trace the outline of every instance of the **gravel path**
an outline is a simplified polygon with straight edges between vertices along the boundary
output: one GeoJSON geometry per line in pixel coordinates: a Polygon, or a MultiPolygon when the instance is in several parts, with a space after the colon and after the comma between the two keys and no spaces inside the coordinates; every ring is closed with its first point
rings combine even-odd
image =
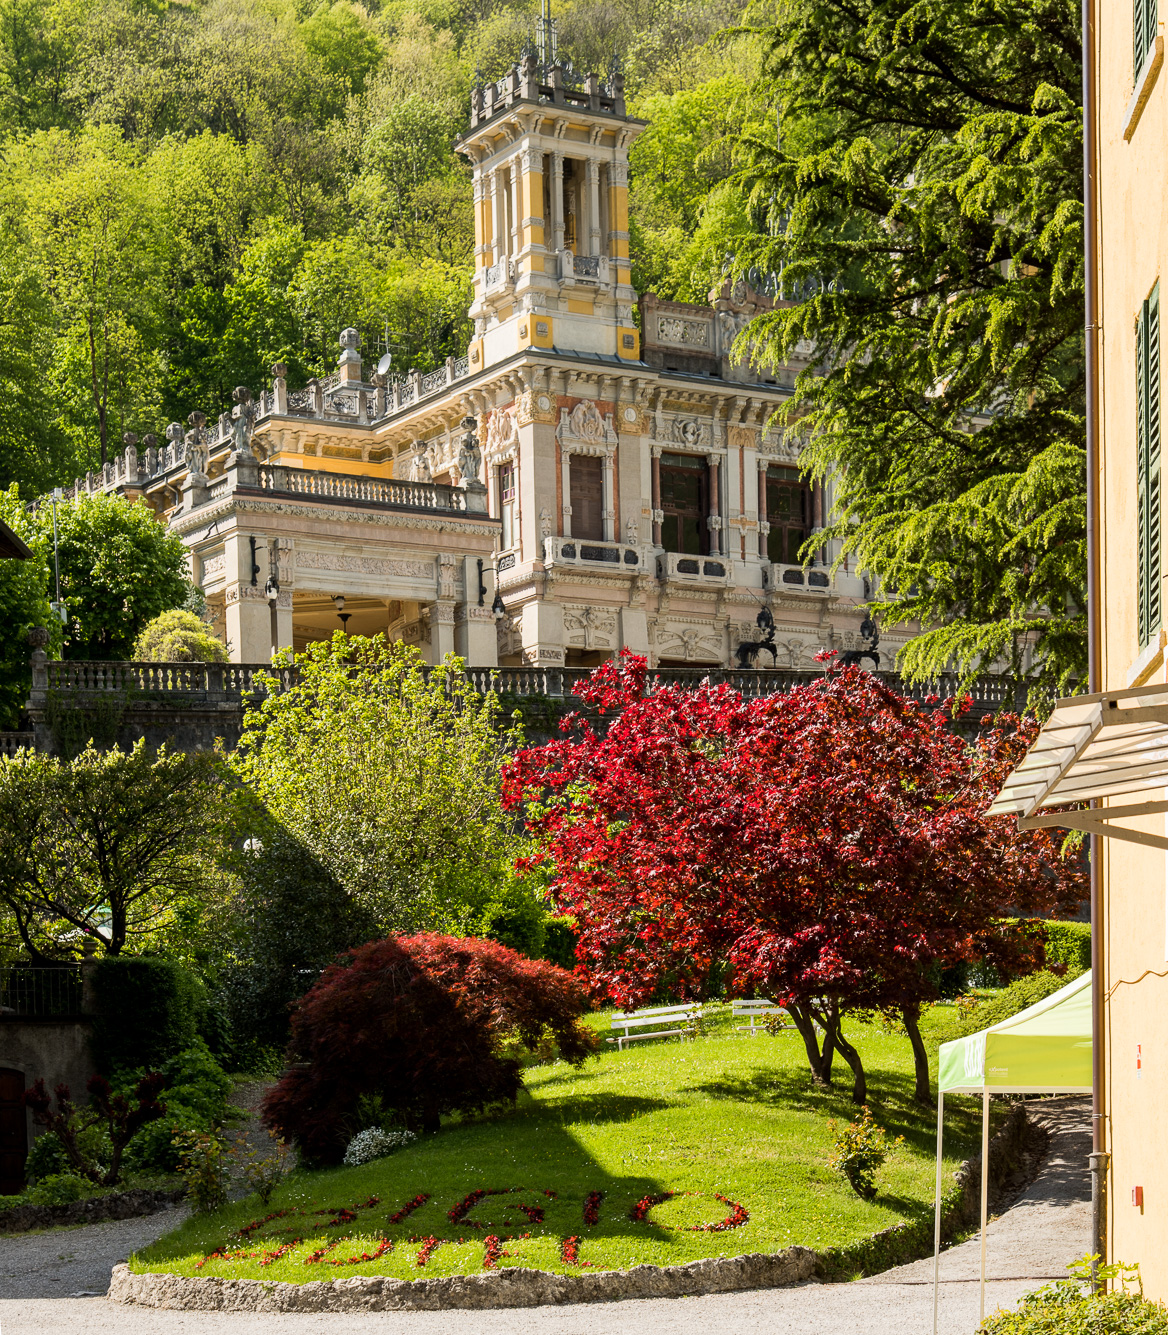
{"type": "MultiPolygon", "coordinates": [[[[329,1335],[545,1335],[707,1335],[713,1329],[732,1329],[739,1335],[930,1335],[932,1318],[931,1259],[850,1284],[808,1284],[786,1289],[687,1298],[520,1310],[281,1316],[162,1311],[113,1305],[100,1298],[72,1298],[74,1292],[105,1287],[112,1264],[178,1222],[175,1211],[156,1216],[22,1239],[0,1239],[0,1327],[5,1335],[73,1335],[296,1335],[327,1331],[329,1335]]],[[[1034,1184],[987,1232],[987,1311],[1014,1304],[1022,1295],[1052,1277],[1064,1278],[1066,1264],[1081,1257],[1089,1247],[1089,1108],[1083,1100],[1062,1099],[1042,1105],[1052,1131],[1050,1151],[1034,1184]]],[[[976,1237],[942,1255],[941,1326],[942,1335],[974,1335],[978,1324],[979,1243],[976,1237]]]]}

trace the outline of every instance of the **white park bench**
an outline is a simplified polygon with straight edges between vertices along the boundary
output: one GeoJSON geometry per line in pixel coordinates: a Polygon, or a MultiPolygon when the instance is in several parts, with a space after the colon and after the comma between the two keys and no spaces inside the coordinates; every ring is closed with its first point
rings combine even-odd
{"type": "Polygon", "coordinates": [[[797,1034],[798,1030],[790,1020],[789,1014],[786,1009],[767,999],[734,1000],[732,1010],[733,1019],[748,1019],[750,1024],[739,1024],[735,1026],[736,1031],[747,1031],[752,1037],[759,1033],[767,1032],[765,1025],[765,1019],[770,1016],[780,1017],[782,1021],[779,1032],[797,1034]]]}
{"type": "Polygon", "coordinates": [[[702,1008],[697,1002],[680,1005],[647,1008],[627,1013],[618,1012],[612,1018],[612,1029],[618,1032],[616,1036],[607,1038],[608,1043],[615,1043],[621,1051],[626,1042],[661,1037],[676,1037],[683,1039],[693,1036],[689,1027],[692,1022],[701,1018],[702,1008]],[[631,1032],[650,1028],[652,1032],[631,1032]]]}

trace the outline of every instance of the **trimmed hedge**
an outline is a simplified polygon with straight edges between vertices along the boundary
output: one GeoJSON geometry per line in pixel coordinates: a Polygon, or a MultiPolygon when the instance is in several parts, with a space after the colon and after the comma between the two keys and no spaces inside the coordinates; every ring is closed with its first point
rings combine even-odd
{"type": "Polygon", "coordinates": [[[1091,968],[1091,929],[1089,923],[1057,920],[1048,920],[1043,923],[1046,931],[1046,959],[1048,964],[1066,964],[1069,973],[1077,974],[1091,968]]]}
{"type": "Polygon", "coordinates": [[[201,983],[187,971],[171,961],[149,957],[106,956],[97,962],[93,972],[94,1017],[92,1047],[97,1069],[107,1076],[142,1068],[156,1068],[197,1041],[200,1017],[208,1004],[201,983]]]}

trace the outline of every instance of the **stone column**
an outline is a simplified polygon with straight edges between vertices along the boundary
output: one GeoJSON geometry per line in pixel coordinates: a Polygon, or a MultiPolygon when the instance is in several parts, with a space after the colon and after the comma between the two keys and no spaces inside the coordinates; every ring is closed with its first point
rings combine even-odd
{"type": "Polygon", "coordinates": [[[588,159],[586,164],[588,199],[588,255],[599,256],[600,252],[599,172],[599,163],[593,159],[588,159]]]}
{"type": "Polygon", "coordinates": [[[510,162],[510,176],[512,212],[511,247],[511,256],[518,256],[522,248],[522,183],[521,179],[522,163],[522,155],[517,154],[510,162]]]}
{"type": "Polygon", "coordinates": [[[658,547],[662,546],[662,535],[663,513],[661,506],[661,448],[654,446],[651,453],[651,499],[652,521],[652,539],[654,546],[658,547]]]}
{"type": "Polygon", "coordinates": [[[709,509],[708,526],[710,534],[710,555],[716,556],[721,554],[720,528],[719,473],[720,456],[711,453],[708,457],[709,479],[709,509]]]}
{"type": "Polygon", "coordinates": [[[507,242],[506,227],[505,187],[501,168],[497,168],[489,174],[493,211],[494,234],[492,240],[492,263],[497,264],[506,253],[507,242]]]}
{"type": "Polygon", "coordinates": [[[430,606],[431,662],[435,665],[440,664],[446,655],[456,652],[455,633],[455,602],[442,600],[434,603],[430,606]]]}
{"type": "Polygon", "coordinates": [[[494,597],[494,581],[489,559],[466,557],[464,561],[464,585],[467,600],[455,607],[455,650],[470,667],[495,667],[498,662],[496,623],[490,607],[494,597]],[[485,588],[480,602],[478,559],[483,559],[482,584],[485,588]]]}
{"type": "Polygon", "coordinates": [[[572,514],[570,483],[570,452],[561,445],[560,450],[561,467],[562,517],[562,535],[567,538],[572,536],[571,518],[572,514]]]}
{"type": "Polygon", "coordinates": [[[610,542],[619,541],[619,534],[616,529],[616,518],[613,455],[607,452],[602,458],[602,496],[603,506],[602,519],[604,540],[610,542]]]}
{"type": "Polygon", "coordinates": [[[225,576],[225,616],[228,647],[232,662],[240,663],[264,663],[270,660],[272,635],[270,606],[264,592],[267,558],[267,541],[257,538],[253,560],[250,536],[236,533],[228,536],[224,544],[225,576]]]}
{"type": "Polygon", "coordinates": [[[759,557],[764,561],[768,561],[768,540],[769,528],[767,506],[767,494],[766,485],[768,462],[765,458],[758,458],[758,519],[759,523],[758,538],[759,557]]]}
{"type": "Polygon", "coordinates": [[[557,252],[564,250],[565,240],[563,177],[564,155],[560,150],[551,154],[552,173],[551,178],[551,209],[552,247],[557,252]]]}

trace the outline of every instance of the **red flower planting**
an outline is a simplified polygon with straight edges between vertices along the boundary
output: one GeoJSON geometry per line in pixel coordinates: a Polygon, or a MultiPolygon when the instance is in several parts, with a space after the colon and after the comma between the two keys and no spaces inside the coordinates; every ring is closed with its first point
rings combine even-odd
{"type": "Polygon", "coordinates": [[[749,1213],[744,1206],[723,1195],[715,1193],[716,1199],[732,1207],[732,1213],[720,1222],[679,1227],[648,1220],[648,1216],[653,1208],[677,1196],[689,1196],[701,1194],[689,1192],[666,1191],[644,1197],[633,1206],[629,1217],[634,1222],[651,1222],[654,1226],[679,1231],[719,1232],[742,1226],[749,1220],[749,1213]]]}
{"type": "Polygon", "coordinates": [[[511,1255],[503,1249],[502,1240],[497,1236],[492,1234],[485,1238],[485,1251],[483,1269],[493,1269],[497,1268],[500,1258],[511,1255]]]}
{"type": "Polygon", "coordinates": [[[561,1240],[561,1259],[564,1264],[584,1268],[592,1266],[592,1262],[580,1260],[579,1251],[581,1240],[580,1236],[576,1235],[561,1240]]]}
{"type": "Polygon", "coordinates": [[[431,1198],[429,1193],[420,1193],[389,1218],[388,1223],[394,1225],[402,1222],[418,1208],[431,1198]]]}
{"type": "Polygon", "coordinates": [[[591,1191],[586,1197],[583,1209],[583,1220],[586,1226],[595,1226],[599,1220],[599,1207],[604,1195],[602,1191],[591,1191]]]}
{"type": "Polygon", "coordinates": [[[424,1239],[417,1254],[416,1263],[418,1267],[424,1267],[430,1258],[441,1245],[444,1240],[439,1239],[431,1235],[424,1239]]]}
{"type": "MultiPolygon", "coordinates": [[[[526,1188],[513,1187],[500,1189],[477,1189],[466,1196],[448,1212],[448,1217],[454,1224],[465,1223],[468,1228],[485,1229],[491,1225],[466,1218],[471,1210],[483,1199],[489,1196],[508,1195],[523,1192],[526,1188]]],[[[538,1224],[544,1221],[544,1207],[516,1202],[516,1208],[527,1216],[530,1223],[538,1224]]],[[[556,1199],[556,1193],[546,1190],[542,1193],[552,1199],[556,1199]]]]}

